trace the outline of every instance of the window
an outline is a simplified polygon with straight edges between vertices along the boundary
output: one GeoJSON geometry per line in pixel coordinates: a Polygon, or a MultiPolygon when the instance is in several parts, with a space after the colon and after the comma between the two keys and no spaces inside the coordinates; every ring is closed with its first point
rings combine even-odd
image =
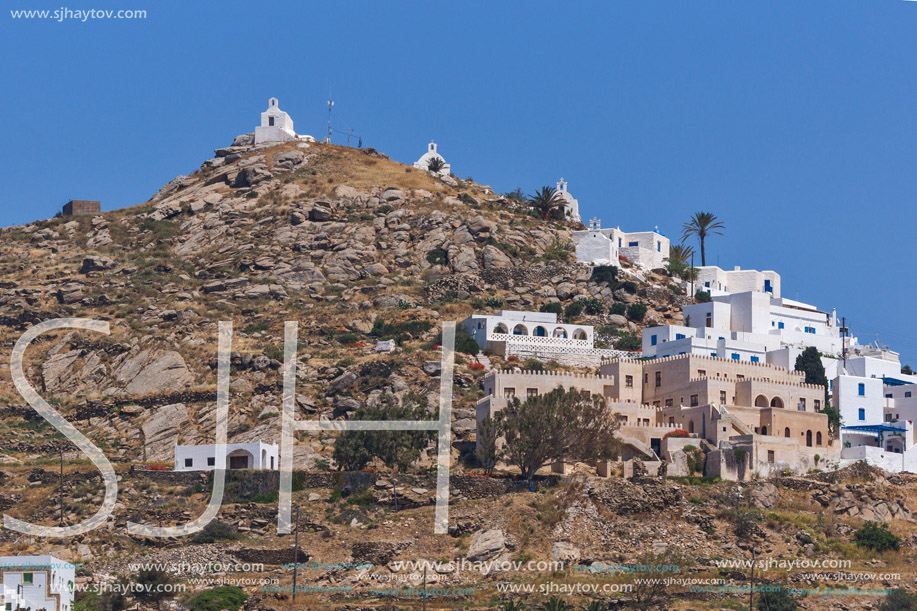
{"type": "Polygon", "coordinates": [[[889,393],[885,395],[885,398],[893,398],[893,394],[889,393]]]}
{"type": "Polygon", "coordinates": [[[753,363],[759,363],[759,357],[755,356],[752,356],[749,360],[753,363]]]}
{"type": "Polygon", "coordinates": [[[648,373],[644,373],[644,381],[643,379],[644,384],[648,384],[648,373]]]}
{"type": "Polygon", "coordinates": [[[513,388],[505,388],[504,391],[504,397],[506,398],[510,398],[515,396],[515,389],[513,388]]]}
{"type": "Polygon", "coordinates": [[[784,329],[785,327],[784,323],[779,321],[777,325],[778,329],[784,329]]]}
{"type": "Polygon", "coordinates": [[[9,603],[9,602],[5,604],[5,610],[8,611],[12,611],[12,603],[9,603]]]}
{"type": "Polygon", "coordinates": [[[536,396],[539,394],[537,388],[527,388],[527,397],[531,397],[536,396]]]}
{"type": "Polygon", "coordinates": [[[770,280],[766,279],[764,282],[764,292],[772,292],[773,290],[772,285],[770,280]]]}
{"type": "Polygon", "coordinates": [[[619,241],[618,247],[619,245],[619,249],[622,245],[622,238],[619,238],[618,243],[619,241]]]}
{"type": "Polygon", "coordinates": [[[207,466],[215,466],[215,457],[208,457],[207,460],[207,466]]]}
{"type": "Polygon", "coordinates": [[[726,391],[725,391],[720,390],[720,401],[721,405],[726,403],[727,395],[726,391]]]}
{"type": "Polygon", "coordinates": [[[193,458],[187,458],[185,459],[184,460],[184,465],[186,468],[194,466],[193,465],[193,458]]]}
{"type": "Polygon", "coordinates": [[[269,126],[273,126],[275,125],[275,121],[274,117],[269,117],[269,126]]]}
{"type": "Polygon", "coordinates": [[[677,332],[676,336],[676,340],[685,339],[686,336],[683,334],[678,334],[677,332]]]}
{"type": "Polygon", "coordinates": [[[806,402],[805,398],[800,398],[798,404],[798,411],[806,411],[806,402]]]}
{"type": "Polygon", "coordinates": [[[630,388],[632,388],[634,380],[632,375],[626,375],[625,378],[625,387],[630,388]]]}
{"type": "Polygon", "coordinates": [[[698,406],[699,402],[699,396],[695,394],[696,395],[691,395],[690,399],[690,403],[691,407],[698,406]]]}
{"type": "Polygon", "coordinates": [[[705,377],[707,373],[706,370],[699,369],[697,373],[698,377],[705,377]]]}
{"type": "Polygon", "coordinates": [[[906,391],[905,393],[905,397],[908,398],[912,397],[912,391],[906,391]]]}
{"type": "Polygon", "coordinates": [[[731,355],[731,359],[734,360],[740,360],[740,354],[738,353],[732,353],[731,355]]]}
{"type": "Polygon", "coordinates": [[[657,242],[657,252],[661,252],[661,242],[657,242]]]}
{"type": "Polygon", "coordinates": [[[865,396],[865,384],[863,383],[859,383],[858,386],[858,395],[861,396],[865,396]]]}
{"type": "Polygon", "coordinates": [[[712,357],[716,357],[717,355],[717,353],[715,352],[711,352],[710,355],[712,357]]]}
{"type": "Polygon", "coordinates": [[[861,407],[858,411],[858,420],[863,421],[865,421],[865,409],[861,407]]]}
{"type": "Polygon", "coordinates": [[[635,241],[631,242],[629,242],[629,247],[635,247],[639,246],[639,243],[635,241]]]}
{"type": "Polygon", "coordinates": [[[767,453],[767,457],[768,463],[772,463],[771,464],[775,462],[775,452],[772,450],[768,450],[767,453]]]}
{"type": "Polygon", "coordinates": [[[661,373],[662,372],[659,371],[655,372],[655,387],[658,387],[657,388],[661,386],[661,373]]]}
{"type": "Polygon", "coordinates": [[[23,583],[26,584],[33,584],[34,582],[34,577],[33,573],[24,573],[23,576],[23,583]]]}
{"type": "Polygon", "coordinates": [[[673,405],[673,399],[670,398],[665,400],[665,406],[668,407],[672,407],[673,405]]]}
{"type": "Polygon", "coordinates": [[[744,375],[740,374],[739,373],[736,377],[737,381],[744,381],[745,377],[744,375]]]}
{"type": "Polygon", "coordinates": [[[655,334],[651,336],[651,344],[652,346],[656,346],[657,344],[657,337],[655,334]]]}
{"type": "Polygon", "coordinates": [[[814,407],[815,411],[820,411],[821,405],[821,403],[819,399],[815,399],[814,402],[814,407]]]}

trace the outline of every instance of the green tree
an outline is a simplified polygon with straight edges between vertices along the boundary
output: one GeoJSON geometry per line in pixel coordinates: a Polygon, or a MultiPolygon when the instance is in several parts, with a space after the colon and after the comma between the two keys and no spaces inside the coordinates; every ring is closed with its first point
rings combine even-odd
{"type": "Polygon", "coordinates": [[[805,374],[805,383],[810,384],[821,385],[825,390],[825,407],[822,411],[828,415],[829,423],[829,431],[835,437],[841,425],[839,411],[831,406],[828,390],[829,384],[820,354],[815,347],[809,346],[798,356],[795,362],[794,369],[805,374]]]}
{"type": "Polygon", "coordinates": [[[909,365],[904,365],[901,370],[901,373],[905,375],[914,375],[914,373],[912,369],[909,365]]]}
{"type": "Polygon", "coordinates": [[[507,199],[512,200],[518,202],[526,202],[527,199],[521,187],[517,187],[516,189],[510,192],[505,193],[504,196],[507,199]]]}
{"type": "Polygon", "coordinates": [[[591,277],[591,281],[598,283],[604,283],[613,288],[614,288],[617,282],[617,267],[609,265],[599,265],[592,268],[591,277]]]}
{"type": "Polygon", "coordinates": [[[777,589],[761,592],[756,602],[756,609],[759,611],[796,611],[798,606],[795,600],[789,594],[784,587],[777,589]]]}
{"type": "MultiPolygon", "coordinates": [[[[345,431],[337,437],[334,447],[333,458],[343,470],[362,470],[373,458],[377,458],[389,467],[404,472],[420,457],[421,452],[431,441],[434,433],[430,431],[345,431]]],[[[425,398],[415,393],[408,393],[400,402],[392,395],[382,395],[376,405],[362,407],[356,410],[351,419],[358,421],[419,420],[431,420],[431,415],[427,409],[425,398]]]]}
{"type": "Polygon", "coordinates": [[[917,611],[917,596],[912,595],[902,588],[895,588],[888,592],[883,600],[878,607],[878,611],[917,611]]]}
{"type": "Polygon", "coordinates": [[[694,252],[693,247],[681,243],[670,247],[669,255],[666,261],[666,270],[672,275],[687,280],[692,276],[690,263],[694,252]]]}
{"type": "Polygon", "coordinates": [[[705,252],[706,238],[712,235],[722,235],[722,231],[725,227],[724,223],[718,220],[715,214],[708,212],[696,212],[690,217],[688,222],[684,223],[682,239],[683,241],[693,236],[698,237],[700,249],[702,266],[706,266],[705,252]]]}
{"type": "Polygon", "coordinates": [[[172,597],[171,587],[173,582],[171,578],[165,571],[157,569],[141,569],[134,580],[138,587],[134,591],[133,595],[136,600],[143,603],[154,603],[158,611],[161,607],[161,602],[166,599],[172,597]]]}
{"type": "Polygon", "coordinates": [[[497,439],[497,429],[494,420],[488,416],[478,424],[476,437],[477,441],[477,445],[474,453],[475,457],[487,475],[492,473],[496,464],[498,456],[497,439]]]}
{"type": "Polygon", "coordinates": [[[501,454],[505,461],[518,467],[525,479],[531,479],[539,469],[555,461],[564,460],[584,461],[609,457],[618,446],[614,434],[619,425],[616,418],[612,418],[603,396],[573,389],[568,391],[560,387],[548,393],[529,397],[524,402],[516,398],[511,400],[506,408],[497,413],[496,419],[498,432],[505,440],[501,454]]]}
{"type": "Polygon", "coordinates": [[[545,303],[540,306],[540,311],[547,313],[552,313],[560,315],[563,313],[563,305],[559,302],[548,302],[550,303],[545,303]]]}
{"type": "Polygon", "coordinates": [[[443,159],[439,157],[433,157],[428,161],[427,166],[427,170],[431,172],[438,173],[444,169],[445,163],[443,159]]]}
{"type": "Polygon", "coordinates": [[[555,188],[546,186],[539,191],[535,191],[529,198],[529,204],[539,211],[542,219],[546,220],[550,218],[553,211],[564,204],[563,200],[558,194],[555,188]]]}
{"type": "Polygon", "coordinates": [[[695,292],[694,298],[695,302],[700,303],[708,303],[712,301],[712,298],[709,292],[701,289],[700,289],[695,292]]]}
{"type": "Polygon", "coordinates": [[[642,349],[642,341],[641,337],[630,331],[625,331],[620,334],[614,344],[615,349],[629,351],[638,351],[642,349]]]}

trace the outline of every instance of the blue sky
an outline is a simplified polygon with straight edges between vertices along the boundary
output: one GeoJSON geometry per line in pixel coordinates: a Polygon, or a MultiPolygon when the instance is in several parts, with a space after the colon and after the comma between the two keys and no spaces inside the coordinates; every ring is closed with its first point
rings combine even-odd
{"type": "Polygon", "coordinates": [[[565,176],[585,218],[596,216],[628,230],[659,229],[677,241],[681,224],[694,210],[713,210],[727,225],[726,235],[709,240],[708,258],[724,267],[770,268],[782,273],[784,294],[845,315],[862,342],[879,338],[917,367],[917,344],[912,311],[917,292],[912,232],[917,223],[917,118],[917,3],[898,0],[737,2],[730,0],[585,2],[186,2],[130,0],[69,5],[38,0],[6,0],[0,19],[0,106],[4,135],[0,152],[0,225],[11,225],[51,216],[70,198],[102,200],[104,210],[141,203],[174,176],[189,173],[237,134],[251,131],[272,95],[292,115],[298,132],[323,136],[329,88],[335,101],[336,127],[355,129],[365,143],[401,161],[412,162],[434,137],[456,173],[506,192],[520,185],[527,192],[565,176]],[[149,11],[145,20],[14,20],[6,9],[61,8],[129,8],[149,11]]]}

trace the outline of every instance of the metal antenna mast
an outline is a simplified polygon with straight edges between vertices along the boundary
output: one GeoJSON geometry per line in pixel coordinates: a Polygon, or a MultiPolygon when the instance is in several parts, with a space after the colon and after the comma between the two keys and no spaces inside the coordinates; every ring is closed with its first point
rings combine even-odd
{"type": "MultiPolygon", "coordinates": [[[[328,110],[328,128],[327,135],[324,141],[326,143],[331,143],[332,128],[331,125],[332,114],[332,110],[334,103],[330,98],[327,102],[328,110]]],[[[329,98],[331,97],[329,91],[329,98]]]]}

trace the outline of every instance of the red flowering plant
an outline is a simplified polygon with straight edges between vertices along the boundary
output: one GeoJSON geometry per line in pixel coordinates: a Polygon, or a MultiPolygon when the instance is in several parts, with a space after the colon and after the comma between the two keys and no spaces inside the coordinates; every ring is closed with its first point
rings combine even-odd
{"type": "Polygon", "coordinates": [[[665,434],[663,438],[685,438],[690,437],[690,433],[684,430],[680,429],[675,429],[665,434]]]}

